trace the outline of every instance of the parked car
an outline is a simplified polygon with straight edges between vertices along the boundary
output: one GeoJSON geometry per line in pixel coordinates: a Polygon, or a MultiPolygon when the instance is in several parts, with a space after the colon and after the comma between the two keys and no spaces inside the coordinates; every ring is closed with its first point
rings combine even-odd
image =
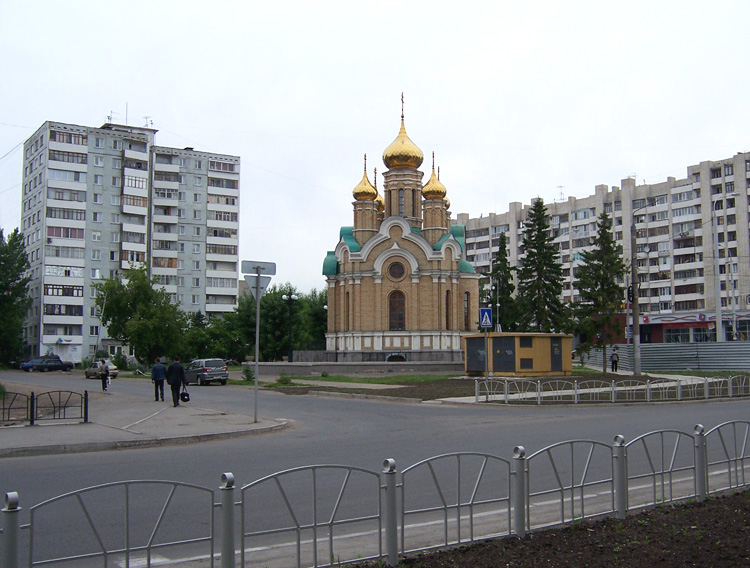
{"type": "Polygon", "coordinates": [[[21,369],[27,372],[36,371],[44,372],[47,371],[71,371],[74,367],[74,363],[67,361],[62,361],[59,356],[52,355],[50,356],[38,357],[26,362],[21,365],[21,369]]]}
{"type": "Polygon", "coordinates": [[[227,382],[229,375],[226,364],[223,359],[215,358],[210,359],[198,359],[191,361],[185,370],[186,381],[188,384],[195,383],[200,385],[209,384],[212,382],[218,382],[224,386],[227,382]]]}
{"type": "MultiPolygon", "coordinates": [[[[85,369],[85,377],[88,379],[96,379],[100,378],[100,372],[101,362],[97,360],[93,362],[90,366],[85,369]]],[[[105,360],[106,363],[109,370],[109,375],[111,379],[116,378],[119,372],[117,366],[110,360],[105,360]]]]}

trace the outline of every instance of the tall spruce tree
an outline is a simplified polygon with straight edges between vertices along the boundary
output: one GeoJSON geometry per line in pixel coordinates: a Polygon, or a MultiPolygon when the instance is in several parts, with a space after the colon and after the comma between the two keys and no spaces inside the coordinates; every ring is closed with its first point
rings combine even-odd
{"type": "Polygon", "coordinates": [[[623,310],[624,292],[620,283],[626,274],[627,266],[622,255],[622,247],[616,243],[612,233],[612,221],[605,211],[599,217],[597,223],[597,233],[593,248],[581,253],[583,264],[576,268],[574,286],[578,290],[580,299],[575,308],[578,324],[578,331],[586,337],[579,345],[578,350],[586,353],[592,348],[603,349],[603,373],[607,370],[607,345],[611,345],[621,335],[621,323],[614,317],[623,310]]]}
{"type": "Polygon", "coordinates": [[[0,228],[0,313],[3,313],[3,324],[0,328],[0,363],[9,364],[24,356],[23,333],[24,318],[31,304],[31,299],[27,294],[27,286],[31,277],[24,275],[29,266],[24,244],[23,234],[16,229],[6,238],[0,228]]]}
{"type": "Polygon", "coordinates": [[[510,265],[507,250],[507,238],[505,233],[500,233],[498,248],[489,273],[487,273],[490,285],[487,296],[487,300],[492,306],[496,324],[499,324],[501,331],[508,332],[516,331],[518,324],[516,310],[516,304],[513,294],[515,287],[513,280],[513,269],[510,265]]]}
{"type": "Polygon", "coordinates": [[[553,333],[567,331],[571,326],[570,311],[562,299],[562,270],[557,249],[552,242],[552,238],[547,220],[547,209],[542,199],[537,199],[533,203],[524,227],[521,248],[524,256],[517,271],[518,279],[518,292],[516,297],[518,309],[519,331],[553,333]]]}

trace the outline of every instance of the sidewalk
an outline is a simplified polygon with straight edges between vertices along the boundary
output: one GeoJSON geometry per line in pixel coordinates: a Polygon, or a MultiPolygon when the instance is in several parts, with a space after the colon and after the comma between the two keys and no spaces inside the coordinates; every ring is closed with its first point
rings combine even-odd
{"type": "Polygon", "coordinates": [[[75,453],[130,448],[183,444],[269,432],[286,428],[289,424],[284,420],[261,419],[255,424],[252,415],[236,414],[185,403],[176,408],[170,403],[155,402],[113,393],[91,393],[89,403],[89,423],[68,420],[40,421],[32,427],[26,424],[2,427],[0,438],[0,458],[67,453],[75,453]]]}

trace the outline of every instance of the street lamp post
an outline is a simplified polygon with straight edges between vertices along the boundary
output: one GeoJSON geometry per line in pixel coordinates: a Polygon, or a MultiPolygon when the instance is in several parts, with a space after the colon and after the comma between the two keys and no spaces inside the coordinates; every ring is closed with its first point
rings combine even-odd
{"type": "Polygon", "coordinates": [[[288,356],[288,362],[293,362],[293,341],[292,337],[293,325],[293,304],[299,297],[293,294],[288,295],[284,294],[281,299],[288,303],[289,311],[289,333],[288,356]]]}

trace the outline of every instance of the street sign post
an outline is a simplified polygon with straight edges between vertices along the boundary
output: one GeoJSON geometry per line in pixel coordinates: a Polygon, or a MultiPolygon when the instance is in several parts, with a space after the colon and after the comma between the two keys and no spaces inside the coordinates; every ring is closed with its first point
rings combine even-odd
{"type": "Polygon", "coordinates": [[[483,328],[493,328],[492,318],[493,320],[492,308],[480,308],[480,326],[483,328]]]}
{"type": "Polygon", "coordinates": [[[258,362],[259,348],[259,336],[260,302],[261,298],[270,284],[271,276],[276,275],[276,264],[271,262],[253,261],[247,260],[241,262],[241,269],[243,273],[249,273],[244,277],[256,301],[256,318],[254,364],[254,422],[257,423],[258,378],[259,368],[258,362]]]}
{"type": "Polygon", "coordinates": [[[263,296],[269,285],[271,280],[271,276],[249,275],[245,275],[245,280],[254,298],[258,301],[263,296]]]}
{"type": "Polygon", "coordinates": [[[241,272],[244,274],[263,274],[268,276],[272,276],[276,274],[276,264],[271,262],[253,261],[248,261],[246,260],[241,262],[241,272]]]}
{"type": "Polygon", "coordinates": [[[492,307],[488,308],[480,308],[480,327],[484,328],[485,338],[485,371],[486,379],[489,379],[489,360],[490,354],[488,332],[493,326],[492,317],[492,307]]]}

